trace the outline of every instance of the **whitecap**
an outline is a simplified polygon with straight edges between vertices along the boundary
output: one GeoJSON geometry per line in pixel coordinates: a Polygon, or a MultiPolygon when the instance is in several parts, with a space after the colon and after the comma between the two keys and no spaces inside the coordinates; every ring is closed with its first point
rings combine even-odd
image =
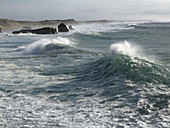
{"type": "Polygon", "coordinates": [[[116,44],[111,44],[110,49],[111,51],[116,53],[119,54],[130,55],[128,56],[137,57],[138,56],[137,51],[139,51],[139,48],[137,46],[133,45],[129,42],[127,41],[122,41],[124,42],[114,43],[116,44]]]}
{"type": "Polygon", "coordinates": [[[130,57],[133,61],[136,61],[136,58],[143,60],[143,59],[153,63],[158,63],[153,56],[149,56],[144,52],[142,47],[138,45],[135,44],[135,43],[127,41],[125,41],[116,43],[110,45],[110,52],[113,54],[117,54],[126,55],[130,57]]]}

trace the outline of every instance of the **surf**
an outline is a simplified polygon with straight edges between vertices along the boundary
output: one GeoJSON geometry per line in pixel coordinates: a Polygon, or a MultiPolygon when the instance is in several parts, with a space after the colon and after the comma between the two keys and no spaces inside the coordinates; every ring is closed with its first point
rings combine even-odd
{"type": "Polygon", "coordinates": [[[62,49],[68,46],[69,48],[69,46],[72,47],[75,43],[66,38],[60,37],[56,37],[58,38],[50,39],[41,39],[25,46],[20,46],[16,49],[18,50],[22,50],[24,54],[38,54],[53,50],[55,49],[56,50],[62,49]]]}
{"type": "Polygon", "coordinates": [[[4,113],[1,117],[2,121],[7,127],[18,126],[12,122],[17,122],[23,126],[28,119],[30,127],[39,126],[37,127],[56,126],[56,121],[61,127],[78,126],[86,127],[88,126],[119,127],[162,127],[160,126],[168,127],[169,94],[170,76],[170,71],[168,66],[169,62],[169,29],[164,29],[170,24],[159,24],[159,29],[154,22],[154,30],[151,24],[143,24],[147,27],[137,28],[138,24],[132,25],[135,22],[117,22],[117,23],[90,25],[86,24],[80,28],[79,25],[76,26],[77,30],[68,32],[67,34],[61,33],[57,35],[8,35],[0,35],[0,63],[1,84],[0,89],[0,113],[4,113]],[[42,113],[45,118],[42,119],[42,113]]]}
{"type": "Polygon", "coordinates": [[[91,76],[90,78],[88,77],[87,78],[97,82],[102,82],[103,79],[110,79],[109,81],[113,80],[113,83],[116,77],[124,77],[124,79],[136,82],[142,83],[163,84],[167,85],[170,84],[170,77],[168,73],[169,72],[167,67],[164,67],[164,65],[160,64],[148,57],[144,56],[144,55],[140,49],[140,47],[131,43],[127,41],[123,41],[125,42],[120,42],[112,44],[111,44],[109,49],[110,53],[104,55],[97,60],[93,62],[87,64],[85,64],[90,66],[85,66],[85,70],[81,71],[83,74],[81,75],[87,74],[84,76],[91,76]]]}

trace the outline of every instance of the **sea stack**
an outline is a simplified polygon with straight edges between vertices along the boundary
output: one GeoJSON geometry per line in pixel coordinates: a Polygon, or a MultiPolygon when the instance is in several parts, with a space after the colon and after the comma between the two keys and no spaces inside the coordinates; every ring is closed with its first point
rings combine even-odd
{"type": "Polygon", "coordinates": [[[67,26],[63,23],[60,23],[62,24],[58,25],[58,32],[69,32],[69,30],[67,26]]]}

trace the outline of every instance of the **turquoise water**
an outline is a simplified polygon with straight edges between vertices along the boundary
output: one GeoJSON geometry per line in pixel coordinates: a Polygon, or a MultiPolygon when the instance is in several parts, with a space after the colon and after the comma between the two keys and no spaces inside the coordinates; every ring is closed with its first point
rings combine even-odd
{"type": "Polygon", "coordinates": [[[55,35],[46,35],[24,34],[15,35],[8,33],[4,33],[0,34],[0,126],[3,127],[90,127],[164,127],[170,127],[170,106],[169,108],[170,98],[170,23],[113,22],[104,24],[86,24],[75,26],[77,29],[68,33],[62,33],[55,35]]]}

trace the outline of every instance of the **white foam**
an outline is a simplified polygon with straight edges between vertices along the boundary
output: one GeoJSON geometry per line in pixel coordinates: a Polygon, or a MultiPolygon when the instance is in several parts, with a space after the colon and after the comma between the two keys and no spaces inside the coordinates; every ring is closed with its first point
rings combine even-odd
{"type": "MultiPolygon", "coordinates": [[[[41,53],[45,51],[45,47],[50,44],[52,44],[60,46],[72,46],[74,43],[65,38],[59,37],[55,38],[57,39],[41,39],[33,43],[26,46],[25,45],[24,53],[41,53]]],[[[24,46],[21,47],[24,48],[24,46]]]]}
{"type": "Polygon", "coordinates": [[[131,26],[134,25],[135,23],[135,25],[139,23],[135,22],[115,22],[103,23],[99,23],[95,22],[97,23],[84,24],[78,25],[78,27],[77,31],[84,34],[94,34],[99,35],[101,31],[102,32],[113,32],[121,30],[132,29],[133,29],[135,28],[131,26]]]}
{"type": "Polygon", "coordinates": [[[78,29],[78,32],[85,34],[93,34],[98,35],[99,33],[100,32],[111,31],[109,30],[113,28],[109,25],[111,24],[105,23],[101,24],[97,23],[92,23],[90,24],[83,24],[79,25],[77,31],[78,29]]]}

